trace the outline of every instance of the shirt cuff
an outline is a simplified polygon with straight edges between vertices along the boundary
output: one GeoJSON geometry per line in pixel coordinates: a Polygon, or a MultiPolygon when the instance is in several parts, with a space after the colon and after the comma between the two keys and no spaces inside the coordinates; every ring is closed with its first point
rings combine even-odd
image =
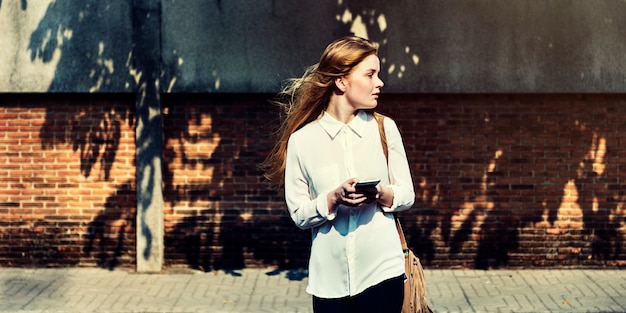
{"type": "Polygon", "coordinates": [[[327,196],[326,194],[321,194],[323,195],[319,195],[316,201],[317,201],[318,214],[323,217],[330,221],[334,220],[336,216],[336,212],[330,213],[329,212],[327,196]]]}
{"type": "Polygon", "coordinates": [[[392,190],[394,194],[393,200],[392,201],[392,205],[389,207],[381,205],[382,210],[385,212],[392,212],[394,208],[396,208],[398,205],[398,198],[396,195],[396,191],[393,186],[394,185],[387,185],[386,187],[392,190]]]}

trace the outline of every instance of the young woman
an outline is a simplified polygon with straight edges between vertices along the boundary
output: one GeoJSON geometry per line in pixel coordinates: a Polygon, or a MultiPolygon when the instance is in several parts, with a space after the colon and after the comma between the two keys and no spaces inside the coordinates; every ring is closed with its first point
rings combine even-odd
{"type": "Polygon", "coordinates": [[[283,105],[286,113],[279,139],[271,154],[263,164],[267,178],[278,186],[284,187],[286,201],[292,219],[299,228],[312,230],[312,239],[307,292],[313,295],[314,312],[400,312],[403,298],[404,258],[393,214],[410,208],[414,202],[415,194],[401,135],[394,121],[386,116],[383,120],[387,143],[382,142],[377,122],[373,115],[384,82],[379,78],[380,66],[376,45],[366,39],[350,36],[336,40],[327,46],[318,63],[309,68],[301,78],[292,80],[279,95],[277,102],[283,105]],[[366,180],[381,180],[374,186],[357,190],[356,182],[366,180]],[[388,157],[384,154],[383,145],[388,147],[388,157]]]}

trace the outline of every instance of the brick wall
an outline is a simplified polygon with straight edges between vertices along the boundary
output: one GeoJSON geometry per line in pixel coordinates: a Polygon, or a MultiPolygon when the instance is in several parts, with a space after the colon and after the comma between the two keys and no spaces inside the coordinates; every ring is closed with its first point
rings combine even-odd
{"type": "Polygon", "coordinates": [[[277,109],[267,103],[267,96],[261,95],[236,96],[230,95],[172,95],[164,97],[164,157],[165,207],[165,249],[166,265],[186,264],[207,270],[214,268],[272,265],[285,266],[302,266],[306,265],[310,233],[298,231],[290,220],[280,197],[268,187],[257,167],[271,147],[274,138],[270,134],[276,125],[277,109]]]}
{"type": "Polygon", "coordinates": [[[43,95],[2,95],[0,102],[0,265],[7,266],[41,267],[74,265],[106,267],[134,263],[134,209],[136,204],[134,188],[134,165],[135,147],[133,119],[134,97],[117,96],[43,95]]]}
{"type": "MultiPolygon", "coordinates": [[[[413,210],[401,215],[411,245],[429,267],[550,267],[623,266],[626,262],[625,242],[626,191],[626,98],[622,95],[384,95],[380,110],[394,118],[402,130],[418,197],[413,210]]],[[[3,95],[0,100],[0,266],[134,266],[135,251],[134,97],[123,95],[3,95]]],[[[280,197],[266,187],[257,166],[271,147],[278,110],[267,103],[268,95],[236,95],[176,94],[163,96],[164,130],[165,266],[205,269],[276,265],[284,267],[305,267],[310,235],[292,225],[280,197]]]]}
{"type": "Polygon", "coordinates": [[[624,239],[626,207],[626,114],[623,109],[626,102],[624,95],[417,95],[388,97],[383,109],[395,118],[402,129],[412,167],[417,196],[414,213],[404,218],[411,244],[419,253],[424,263],[444,267],[456,266],[486,268],[505,266],[518,267],[555,266],[623,265],[626,258],[624,239]]]}

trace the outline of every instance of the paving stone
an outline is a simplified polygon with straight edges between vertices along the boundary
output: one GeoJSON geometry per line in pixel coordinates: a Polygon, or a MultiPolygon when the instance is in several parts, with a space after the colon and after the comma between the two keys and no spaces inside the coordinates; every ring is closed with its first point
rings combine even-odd
{"type": "MultiPolygon", "coordinates": [[[[39,269],[0,268],[0,312],[39,313],[79,312],[84,313],[205,312],[256,312],[290,312],[311,313],[311,297],[305,291],[307,280],[305,271],[276,271],[261,269],[247,269],[229,272],[207,273],[191,271],[156,274],[142,274],[119,270],[113,271],[91,268],[39,269]]],[[[470,270],[425,269],[429,305],[437,312],[626,312],[626,273],[620,270],[470,270]]]]}

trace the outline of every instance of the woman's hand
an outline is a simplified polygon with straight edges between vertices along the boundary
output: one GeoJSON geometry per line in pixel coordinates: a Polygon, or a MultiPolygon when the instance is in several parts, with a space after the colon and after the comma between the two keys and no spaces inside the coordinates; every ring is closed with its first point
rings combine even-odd
{"type": "Polygon", "coordinates": [[[364,203],[369,203],[377,201],[383,206],[390,207],[393,203],[394,193],[392,188],[385,187],[379,183],[374,186],[369,186],[361,188],[356,188],[356,194],[362,195],[366,198],[364,203]]]}
{"type": "Polygon", "coordinates": [[[353,185],[359,180],[356,178],[351,178],[346,181],[339,186],[334,190],[328,193],[327,197],[328,203],[329,213],[334,212],[337,206],[341,205],[352,206],[357,206],[364,203],[368,200],[368,195],[358,192],[353,185]]]}
{"type": "Polygon", "coordinates": [[[385,187],[380,184],[373,186],[369,186],[362,188],[356,189],[354,185],[358,182],[358,178],[351,178],[338,187],[327,195],[328,203],[329,213],[333,213],[338,205],[354,206],[353,207],[378,201],[382,206],[392,206],[394,194],[392,189],[385,187]]]}
{"type": "Polygon", "coordinates": [[[377,192],[375,200],[377,201],[382,205],[386,207],[391,207],[393,203],[394,195],[393,189],[386,187],[385,187],[380,184],[379,184],[375,187],[377,188],[377,192]]]}

